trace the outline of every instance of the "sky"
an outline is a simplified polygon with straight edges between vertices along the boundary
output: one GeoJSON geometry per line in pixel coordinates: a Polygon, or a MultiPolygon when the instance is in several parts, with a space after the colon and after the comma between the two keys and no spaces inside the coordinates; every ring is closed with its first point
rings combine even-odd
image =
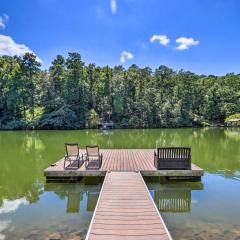
{"type": "Polygon", "coordinates": [[[123,0],[13,0],[0,0],[0,55],[21,55],[29,51],[35,53],[42,65],[43,69],[48,68],[57,54],[67,56],[68,52],[78,51],[86,64],[95,63],[100,66],[113,66],[122,64],[126,68],[133,64],[143,67],[148,66],[154,69],[161,65],[165,65],[176,70],[182,69],[192,71],[198,74],[207,74],[223,75],[231,72],[240,73],[240,0],[123,0]]]}

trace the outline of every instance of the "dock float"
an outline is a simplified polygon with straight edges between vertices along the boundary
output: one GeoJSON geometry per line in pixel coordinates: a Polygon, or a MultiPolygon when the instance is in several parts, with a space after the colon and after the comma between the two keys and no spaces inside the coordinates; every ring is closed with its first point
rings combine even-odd
{"type": "MultiPolygon", "coordinates": [[[[101,152],[103,155],[102,165],[100,169],[86,169],[84,164],[78,169],[73,170],[69,169],[64,169],[64,159],[61,159],[54,164],[50,166],[44,170],[44,174],[47,180],[51,180],[62,178],[63,180],[69,178],[74,178],[86,176],[105,176],[108,171],[135,171],[139,172],[144,176],[157,176],[187,178],[191,178],[200,179],[204,173],[203,169],[192,163],[191,170],[159,170],[155,168],[154,163],[154,149],[102,149],[101,152]]],[[[80,155],[85,153],[86,149],[80,149],[80,155]]]]}
{"type": "Polygon", "coordinates": [[[118,172],[114,171],[112,172],[107,172],[103,184],[86,238],[86,240],[163,240],[170,240],[172,239],[158,210],[140,173],[131,171],[125,172],[118,172]]]}

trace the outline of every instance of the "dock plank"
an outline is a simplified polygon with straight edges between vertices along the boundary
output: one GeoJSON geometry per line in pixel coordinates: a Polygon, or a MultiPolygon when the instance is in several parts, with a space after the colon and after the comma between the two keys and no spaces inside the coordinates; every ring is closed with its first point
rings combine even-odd
{"type": "Polygon", "coordinates": [[[94,214],[87,235],[86,240],[99,240],[103,239],[106,240],[110,239],[113,240],[135,239],[146,240],[152,239],[165,240],[170,240],[171,237],[154,203],[143,179],[139,172],[111,172],[106,174],[102,188],[94,214]]]}
{"type": "MultiPolygon", "coordinates": [[[[78,169],[64,169],[64,157],[55,163],[55,165],[47,167],[44,171],[44,175],[47,177],[56,177],[79,176],[105,176],[106,172],[111,171],[140,171],[143,176],[186,176],[201,177],[203,174],[203,170],[199,167],[192,163],[192,170],[157,170],[154,165],[154,149],[102,149],[101,152],[103,154],[102,167],[99,169],[86,169],[84,164],[78,169]]],[[[85,149],[80,149],[80,155],[85,154],[85,149]]]]}

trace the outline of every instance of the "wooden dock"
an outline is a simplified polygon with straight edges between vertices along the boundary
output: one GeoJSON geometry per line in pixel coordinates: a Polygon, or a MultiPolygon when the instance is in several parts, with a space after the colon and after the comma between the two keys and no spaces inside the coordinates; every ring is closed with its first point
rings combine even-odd
{"type": "MultiPolygon", "coordinates": [[[[84,163],[80,168],[75,170],[71,169],[64,169],[64,159],[61,159],[51,166],[44,170],[44,175],[49,179],[53,178],[70,177],[95,176],[105,176],[108,171],[131,171],[140,172],[144,176],[155,176],[178,177],[186,177],[201,178],[203,175],[203,170],[194,164],[192,162],[191,170],[157,170],[154,165],[154,149],[102,149],[103,157],[102,167],[99,169],[86,169],[84,163]]],[[[80,154],[84,154],[86,150],[80,150],[80,154]]]]}
{"type": "Polygon", "coordinates": [[[106,174],[105,178],[90,226],[87,235],[86,240],[156,240],[170,240],[172,239],[153,201],[146,185],[140,173],[138,172],[129,172],[110,172],[106,174]]]}
{"type": "MultiPolygon", "coordinates": [[[[203,174],[203,170],[192,163],[190,170],[158,170],[154,165],[154,149],[104,149],[100,151],[103,154],[102,165],[100,169],[94,168],[90,169],[86,169],[84,163],[80,168],[70,169],[64,168],[64,157],[44,170],[44,174],[48,180],[54,180],[77,179],[84,176],[105,176],[103,184],[87,235],[86,240],[166,240],[172,239],[156,206],[144,181],[142,176],[162,176],[176,178],[189,178],[200,179],[203,174]]],[[[84,154],[86,150],[80,149],[80,155],[84,154]]],[[[188,208],[188,201],[184,206],[185,212],[188,208]]]]}

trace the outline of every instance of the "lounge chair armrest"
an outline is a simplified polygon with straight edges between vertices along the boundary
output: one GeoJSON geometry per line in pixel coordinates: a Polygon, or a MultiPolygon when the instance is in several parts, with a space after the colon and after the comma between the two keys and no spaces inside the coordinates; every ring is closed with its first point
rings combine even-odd
{"type": "Polygon", "coordinates": [[[99,165],[100,169],[102,165],[103,154],[101,152],[100,157],[100,167],[99,165]]]}

